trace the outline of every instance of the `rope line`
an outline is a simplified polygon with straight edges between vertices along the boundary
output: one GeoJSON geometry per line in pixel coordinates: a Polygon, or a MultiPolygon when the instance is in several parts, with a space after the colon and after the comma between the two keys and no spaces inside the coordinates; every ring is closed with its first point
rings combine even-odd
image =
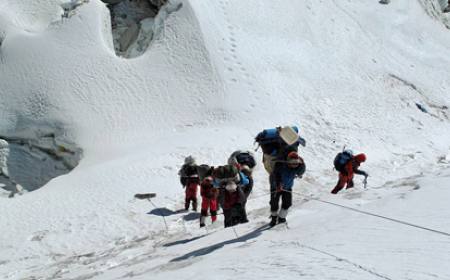
{"type": "MultiPolygon", "coordinates": [[[[317,198],[311,196],[307,196],[298,192],[293,191],[283,190],[283,191],[292,193],[298,195],[302,197],[307,201],[311,201],[311,200],[338,207],[351,211],[366,215],[375,217],[383,219],[400,224],[424,230],[449,237],[450,237],[450,233],[423,226],[404,221],[397,219],[377,214],[347,206],[317,198]]],[[[271,191],[273,192],[265,193],[246,200],[251,201],[263,197],[270,195],[277,191],[271,191]]],[[[167,232],[168,230],[168,225],[165,217],[161,211],[161,216],[164,221],[167,232]]],[[[151,199],[148,199],[152,205],[156,208],[158,208],[151,199]]],[[[238,236],[235,229],[233,225],[233,230],[236,236],[238,236]]],[[[223,211],[216,215],[224,215],[223,211]]],[[[210,218],[211,214],[209,213],[205,216],[210,218]]]]}
{"type": "Polygon", "coordinates": [[[291,191],[291,192],[303,197],[308,200],[312,200],[342,208],[348,210],[367,215],[380,218],[383,219],[408,226],[413,227],[432,232],[446,236],[450,237],[450,233],[418,225],[408,222],[393,218],[392,218],[377,214],[361,210],[347,206],[332,202],[331,202],[317,198],[311,197],[306,196],[297,192],[295,192],[291,191]]]}
{"type": "Polygon", "coordinates": [[[234,232],[237,239],[239,238],[239,237],[236,231],[235,226],[234,224],[232,227],[232,228],[234,232]]]}

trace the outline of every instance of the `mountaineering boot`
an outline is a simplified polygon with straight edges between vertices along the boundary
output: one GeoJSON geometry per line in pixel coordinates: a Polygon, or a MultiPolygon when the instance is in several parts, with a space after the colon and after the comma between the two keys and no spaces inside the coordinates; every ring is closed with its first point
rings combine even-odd
{"type": "Polygon", "coordinates": [[[347,184],[346,189],[349,189],[354,187],[354,183],[353,180],[350,180],[347,184]]]}
{"type": "Polygon", "coordinates": [[[243,206],[241,215],[241,219],[240,223],[248,223],[249,221],[247,217],[247,215],[245,207],[244,208],[243,206]]]}
{"type": "Polygon", "coordinates": [[[200,228],[205,226],[205,216],[201,215],[203,216],[200,216],[200,228]]]}
{"type": "Polygon", "coordinates": [[[192,202],[192,207],[194,212],[197,212],[197,199],[193,199],[192,202]]]}
{"type": "Polygon", "coordinates": [[[286,221],[286,217],[288,213],[288,209],[285,209],[283,208],[279,211],[278,216],[278,223],[285,223],[286,221]]]}
{"type": "Polygon", "coordinates": [[[185,209],[186,211],[189,210],[190,200],[186,199],[185,202],[185,209]]]}
{"type": "Polygon", "coordinates": [[[341,188],[337,186],[330,192],[333,194],[337,194],[341,189],[341,188]]]}
{"type": "Polygon", "coordinates": [[[217,219],[217,211],[211,211],[211,220],[213,224],[217,219]]]}
{"type": "Polygon", "coordinates": [[[270,225],[272,227],[276,225],[277,223],[277,218],[279,217],[275,216],[271,216],[271,220],[270,225]]]}

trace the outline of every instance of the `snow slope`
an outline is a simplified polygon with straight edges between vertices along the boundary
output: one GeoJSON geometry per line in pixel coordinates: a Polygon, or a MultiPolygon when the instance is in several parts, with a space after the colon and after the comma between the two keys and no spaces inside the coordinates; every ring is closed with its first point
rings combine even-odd
{"type": "Polygon", "coordinates": [[[55,178],[39,190],[11,199],[1,198],[0,276],[6,279],[115,279],[120,278],[151,279],[214,275],[221,279],[230,279],[241,273],[247,279],[273,279],[281,272],[288,279],[444,279],[450,278],[445,266],[449,259],[449,236],[359,213],[308,198],[320,199],[450,233],[448,198],[449,176],[450,34],[443,24],[427,14],[419,1],[398,0],[383,6],[374,1],[302,1],[234,0],[205,1],[187,0],[161,24],[161,33],[142,56],[132,59],[118,58],[113,51],[108,10],[102,2],[93,0],[77,7],[71,18],[61,18],[63,1],[17,1],[1,0],[0,5],[0,96],[0,135],[34,137],[39,130],[63,130],[62,138],[73,142],[83,149],[84,158],[71,173],[55,178]],[[234,149],[252,147],[253,138],[259,130],[282,124],[298,124],[308,144],[301,152],[307,163],[307,175],[297,183],[295,207],[288,217],[290,229],[258,230],[268,219],[267,175],[261,167],[255,171],[256,188],[249,206],[252,222],[234,229],[221,230],[220,225],[200,231],[194,213],[168,216],[169,232],[155,208],[179,209],[183,195],[176,175],[184,156],[193,153],[201,163],[222,164],[234,149]],[[371,174],[368,190],[355,189],[335,196],[328,194],[337,178],[330,165],[333,157],[344,145],[367,153],[369,160],[363,167],[371,174]],[[154,205],[132,199],[135,192],[158,192],[154,205]]]}

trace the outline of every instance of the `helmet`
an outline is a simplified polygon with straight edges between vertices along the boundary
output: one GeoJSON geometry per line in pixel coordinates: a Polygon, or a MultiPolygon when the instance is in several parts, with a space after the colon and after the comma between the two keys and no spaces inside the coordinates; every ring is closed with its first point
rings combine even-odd
{"type": "Polygon", "coordinates": [[[356,155],[355,158],[356,161],[362,163],[360,162],[365,162],[366,160],[366,155],[363,153],[356,155]]]}
{"type": "Polygon", "coordinates": [[[230,181],[226,184],[225,189],[230,192],[235,192],[237,190],[237,186],[235,182],[231,181],[230,181]]]}
{"type": "Polygon", "coordinates": [[[302,162],[302,161],[300,157],[297,152],[293,151],[289,153],[287,157],[287,163],[288,167],[293,168],[295,168],[299,166],[302,162]]]}
{"type": "Polygon", "coordinates": [[[194,165],[195,163],[195,158],[190,155],[189,156],[185,158],[184,163],[188,165],[194,165]]]}

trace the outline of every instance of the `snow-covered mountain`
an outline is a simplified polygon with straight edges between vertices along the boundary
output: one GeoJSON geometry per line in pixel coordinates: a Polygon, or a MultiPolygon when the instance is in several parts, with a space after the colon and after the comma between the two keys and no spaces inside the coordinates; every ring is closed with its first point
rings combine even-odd
{"type": "Polygon", "coordinates": [[[193,277],[263,279],[450,279],[446,265],[450,262],[450,188],[450,23],[442,0],[392,0],[387,6],[370,0],[278,0],[210,0],[128,1],[110,6],[99,0],[0,0],[0,181],[5,190],[0,196],[0,279],[189,279],[193,277]],[[248,205],[250,223],[223,230],[221,216],[217,225],[199,229],[196,213],[173,213],[181,207],[184,195],[176,174],[186,155],[193,154],[199,163],[224,164],[229,154],[236,149],[253,149],[254,136],[263,129],[288,124],[297,124],[308,145],[299,151],[308,165],[304,178],[296,182],[293,207],[288,217],[289,229],[279,226],[271,230],[261,230],[269,215],[267,174],[260,164],[255,171],[255,187],[248,205]],[[344,145],[367,154],[368,160],[363,166],[370,174],[367,190],[356,179],[356,188],[332,196],[329,192],[338,180],[331,161],[344,145]],[[138,192],[157,192],[157,197],[150,203],[132,198],[138,192]],[[165,220],[159,210],[165,210],[165,220]]]}

